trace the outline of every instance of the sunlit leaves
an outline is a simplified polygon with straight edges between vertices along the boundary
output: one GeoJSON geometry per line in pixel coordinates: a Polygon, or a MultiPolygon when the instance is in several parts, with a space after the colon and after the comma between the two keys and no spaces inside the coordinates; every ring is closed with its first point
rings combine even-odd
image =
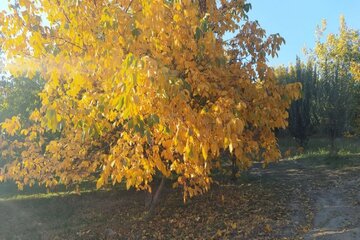
{"type": "Polygon", "coordinates": [[[360,63],[353,63],[351,66],[351,72],[353,75],[355,80],[360,81],[360,63]]]}
{"type": "Polygon", "coordinates": [[[57,130],[57,128],[60,118],[61,120],[60,115],[59,117],[54,109],[48,109],[45,116],[47,121],[47,127],[53,132],[57,130]]]}
{"type": "Polygon", "coordinates": [[[16,132],[20,129],[21,126],[20,121],[18,117],[12,117],[11,119],[7,119],[2,123],[1,124],[1,128],[7,132],[10,136],[14,136],[16,132]]]}
{"type": "Polygon", "coordinates": [[[126,188],[134,188],[151,191],[150,183],[157,174],[169,177],[177,175],[177,185],[183,187],[185,198],[200,194],[208,190],[212,181],[210,176],[212,168],[220,164],[218,157],[223,150],[235,155],[240,166],[250,167],[253,160],[274,161],[279,157],[273,130],[286,126],[286,110],[292,100],[299,96],[297,85],[281,85],[275,79],[272,69],[267,66],[266,57],[275,55],[284,39],[277,35],[266,37],[265,32],[256,22],[249,22],[245,16],[251,6],[244,1],[222,1],[220,5],[214,1],[206,1],[206,9],[199,10],[199,1],[153,1],[114,1],[78,1],[58,1],[56,8],[46,1],[38,5],[29,1],[22,6],[28,10],[25,17],[2,16],[5,25],[0,29],[4,32],[3,47],[11,63],[31,59],[37,63],[36,69],[47,82],[40,94],[42,106],[31,114],[30,118],[34,123],[29,128],[22,146],[22,159],[9,165],[11,170],[6,176],[22,182],[26,174],[31,172],[31,178],[51,187],[58,182],[68,184],[78,182],[91,176],[97,176],[97,187],[126,181],[126,188]],[[225,42],[223,38],[226,31],[237,32],[233,41],[225,42]],[[40,16],[47,16],[49,27],[35,19],[40,16]],[[49,132],[56,134],[56,140],[50,141],[44,137],[49,132]],[[16,33],[25,43],[13,42],[11,38],[16,33]],[[25,161],[41,167],[41,171],[31,168],[25,161]],[[20,20],[27,24],[20,26],[20,20]],[[240,59],[249,59],[248,63],[240,59]],[[8,29],[14,25],[16,29],[8,29]]]}

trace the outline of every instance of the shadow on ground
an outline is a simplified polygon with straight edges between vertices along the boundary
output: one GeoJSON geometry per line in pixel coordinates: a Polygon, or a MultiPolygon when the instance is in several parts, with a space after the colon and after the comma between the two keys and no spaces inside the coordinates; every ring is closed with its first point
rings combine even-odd
{"type": "Polygon", "coordinates": [[[224,179],[220,180],[218,184],[214,184],[210,192],[183,203],[181,191],[168,187],[163,195],[162,203],[150,219],[144,213],[144,193],[117,189],[109,191],[86,192],[80,195],[72,194],[51,195],[49,198],[44,195],[15,199],[7,194],[0,202],[0,239],[109,239],[105,236],[111,231],[112,239],[192,239],[196,238],[211,239],[359,239],[360,197],[358,189],[360,178],[359,157],[355,155],[337,159],[344,162],[339,165],[335,165],[325,157],[284,160],[263,169],[260,165],[256,165],[235,183],[224,179]]]}

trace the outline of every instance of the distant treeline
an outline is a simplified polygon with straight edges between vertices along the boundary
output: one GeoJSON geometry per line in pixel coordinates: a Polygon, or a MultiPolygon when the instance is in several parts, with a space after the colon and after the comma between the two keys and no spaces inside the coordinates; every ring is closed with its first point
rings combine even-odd
{"type": "Polygon", "coordinates": [[[302,84],[302,98],[293,102],[289,110],[289,125],[285,134],[289,134],[295,138],[300,146],[305,147],[310,137],[315,134],[326,135],[331,139],[332,145],[332,149],[335,150],[334,141],[337,137],[348,135],[358,135],[360,131],[360,82],[355,79],[352,69],[354,65],[358,65],[360,61],[360,44],[359,31],[348,28],[345,23],[344,18],[341,18],[340,30],[339,34],[329,34],[324,42],[321,42],[319,37],[313,50],[308,55],[309,57],[306,62],[302,62],[297,56],[295,65],[285,66],[278,67],[275,72],[278,80],[284,83],[299,82],[302,84]]]}

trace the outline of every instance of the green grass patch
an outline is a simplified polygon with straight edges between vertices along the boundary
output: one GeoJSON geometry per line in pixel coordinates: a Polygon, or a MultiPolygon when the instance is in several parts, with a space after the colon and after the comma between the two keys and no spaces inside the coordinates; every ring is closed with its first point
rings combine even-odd
{"type": "Polygon", "coordinates": [[[341,168],[346,167],[353,166],[359,163],[360,157],[360,138],[340,138],[336,139],[335,144],[337,150],[337,154],[331,154],[331,141],[326,138],[320,138],[316,137],[309,140],[309,142],[307,146],[302,152],[298,151],[298,147],[295,140],[291,138],[285,138],[279,139],[279,147],[282,153],[285,153],[289,149],[293,150],[291,155],[286,159],[291,160],[300,160],[314,166],[319,165],[326,165],[332,168],[341,168]]]}
{"type": "Polygon", "coordinates": [[[33,187],[25,186],[23,190],[19,190],[14,182],[8,181],[9,182],[0,183],[0,201],[12,200],[27,199],[50,198],[71,195],[78,195],[84,193],[91,192],[96,190],[96,186],[94,182],[85,182],[81,183],[78,187],[72,186],[59,185],[52,189],[48,189],[43,186],[35,185],[33,187]]]}

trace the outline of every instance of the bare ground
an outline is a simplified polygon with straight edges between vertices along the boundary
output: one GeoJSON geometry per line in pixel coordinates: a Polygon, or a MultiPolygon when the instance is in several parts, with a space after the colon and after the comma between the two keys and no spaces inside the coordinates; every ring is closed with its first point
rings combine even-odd
{"type": "Polygon", "coordinates": [[[282,161],[264,169],[258,166],[246,173],[235,183],[221,178],[207,194],[189,200],[185,205],[182,201],[181,191],[168,188],[163,195],[161,204],[154,215],[149,218],[144,212],[144,194],[140,192],[119,190],[91,192],[80,195],[62,195],[46,198],[4,199],[0,201],[0,239],[328,239],[360,239],[360,156],[354,156],[337,159],[329,162],[323,159],[310,159],[282,161]]]}
{"type": "Polygon", "coordinates": [[[311,231],[305,235],[305,239],[320,239],[327,240],[346,239],[350,240],[360,239],[360,173],[359,168],[355,167],[334,171],[324,171],[328,178],[328,184],[323,188],[313,193],[315,214],[311,231]]]}

